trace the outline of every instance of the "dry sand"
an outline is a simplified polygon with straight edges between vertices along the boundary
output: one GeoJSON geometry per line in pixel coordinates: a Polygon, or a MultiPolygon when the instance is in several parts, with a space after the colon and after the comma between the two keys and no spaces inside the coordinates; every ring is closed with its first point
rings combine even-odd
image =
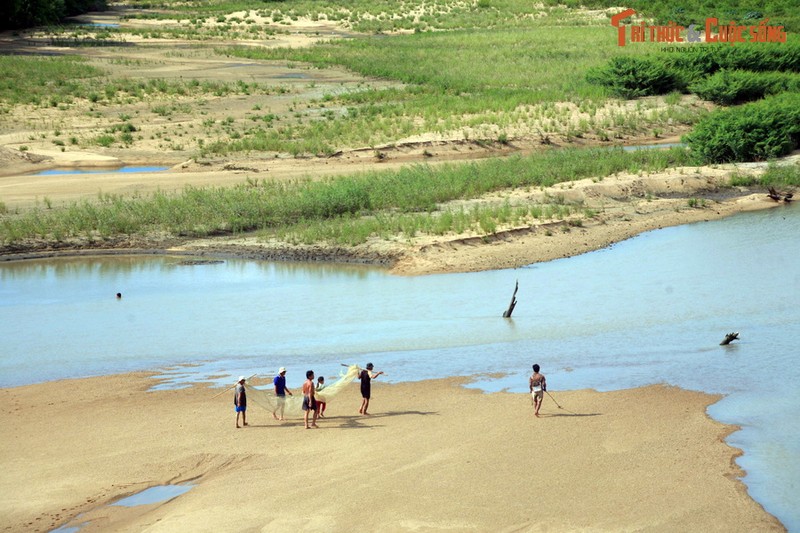
{"type": "Polygon", "coordinates": [[[4,461],[0,484],[2,531],[49,531],[58,526],[83,524],[80,531],[416,531],[781,531],[783,526],[748,497],[733,459],[738,453],[722,440],[734,429],[711,420],[703,411],[718,397],[661,385],[603,394],[593,391],[551,391],[561,410],[546,395],[540,419],[534,418],[528,394],[501,393],[487,394],[460,386],[464,381],[456,379],[397,384],[374,383],[370,417],[358,416],[359,395],[356,383],[328,404],[328,415],[316,430],[304,430],[301,420],[274,421],[269,413],[252,404],[247,428],[235,429],[231,392],[212,398],[220,391],[203,386],[171,391],[147,391],[156,382],[146,373],[54,382],[3,390],[0,447],[4,461]],[[108,506],[116,500],[154,486],[190,482],[194,487],[174,500],[136,507],[108,506]]]}

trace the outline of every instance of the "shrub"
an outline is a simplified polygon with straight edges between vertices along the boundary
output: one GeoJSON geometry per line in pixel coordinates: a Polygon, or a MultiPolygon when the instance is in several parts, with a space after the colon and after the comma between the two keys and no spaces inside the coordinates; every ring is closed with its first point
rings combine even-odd
{"type": "Polygon", "coordinates": [[[608,87],[614,95],[624,98],[631,98],[659,94],[665,94],[679,88],[679,79],[661,60],[628,56],[619,56],[611,59],[606,67],[591,69],[587,74],[587,81],[608,87]]]}
{"type": "Polygon", "coordinates": [[[784,156],[800,145],[800,92],[787,92],[752,103],[733,108],[718,110],[709,114],[697,124],[692,132],[683,139],[694,153],[705,163],[715,163],[765,160],[771,158],[784,156]]]}
{"type": "MultiPolygon", "coordinates": [[[[690,53],[674,54],[656,57],[644,57],[622,56],[611,59],[605,67],[590,69],[587,75],[587,81],[608,87],[614,95],[625,98],[667,93],[675,90],[680,91],[700,89],[730,101],[746,101],[760,96],[744,97],[749,88],[756,95],[762,90],[762,96],[789,89],[781,89],[779,85],[783,82],[771,77],[769,83],[759,81],[756,88],[747,83],[740,100],[735,90],[731,96],[724,96],[728,91],[722,86],[723,80],[719,78],[712,80],[705,79],[722,70],[764,72],[775,71],[800,73],[800,44],[790,43],[771,44],[758,43],[749,45],[744,44],[733,47],[726,45],[707,45],[693,46],[690,53]]],[[[736,79],[745,84],[744,75],[738,74],[742,77],[736,79]]]]}
{"type": "Polygon", "coordinates": [[[692,53],[677,54],[670,56],[666,61],[666,66],[688,82],[696,81],[723,69],[757,71],[761,72],[770,71],[800,72],[800,44],[788,43],[774,44],[754,43],[734,46],[724,45],[708,45],[692,47],[692,53]]]}
{"type": "Polygon", "coordinates": [[[736,70],[721,70],[710,77],[690,85],[689,90],[704,99],[723,105],[731,105],[756,100],[766,96],[786,91],[800,91],[800,75],[791,73],[775,72],[759,72],[736,70]]]}
{"type": "Polygon", "coordinates": [[[107,134],[103,134],[98,136],[94,139],[94,143],[100,146],[104,147],[108,147],[112,145],[115,141],[114,136],[107,134]]]}

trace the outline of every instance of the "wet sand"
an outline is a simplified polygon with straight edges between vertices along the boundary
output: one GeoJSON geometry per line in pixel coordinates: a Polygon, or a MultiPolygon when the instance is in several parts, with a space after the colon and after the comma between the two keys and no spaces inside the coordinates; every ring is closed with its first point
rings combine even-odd
{"type": "Polygon", "coordinates": [[[231,394],[201,386],[171,391],[147,391],[156,382],[145,373],[62,381],[2,390],[2,451],[4,471],[0,484],[3,531],[49,531],[58,526],[83,524],[80,531],[540,531],[782,531],[784,527],[748,496],[734,460],[738,452],[723,441],[734,428],[711,420],[704,410],[719,397],[659,385],[617,392],[559,391],[551,383],[552,398],[546,395],[540,418],[535,419],[528,394],[486,393],[461,387],[461,378],[398,384],[374,383],[370,417],[357,415],[360,397],[356,383],[331,402],[318,430],[304,430],[302,420],[274,421],[271,414],[251,404],[247,428],[235,429],[231,394]],[[152,486],[190,482],[193,488],[174,500],[127,508],[108,504],[152,486]]]}

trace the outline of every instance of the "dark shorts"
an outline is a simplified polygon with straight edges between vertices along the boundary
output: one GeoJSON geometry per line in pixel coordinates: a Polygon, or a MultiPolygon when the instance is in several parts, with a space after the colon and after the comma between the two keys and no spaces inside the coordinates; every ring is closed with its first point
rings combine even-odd
{"type": "Polygon", "coordinates": [[[312,399],[310,404],[309,406],[309,401],[308,397],[304,397],[303,399],[302,410],[305,411],[312,410],[316,410],[317,408],[317,404],[316,399],[312,399]]]}
{"type": "Polygon", "coordinates": [[[246,405],[242,406],[235,406],[235,412],[246,412],[246,405]]]}

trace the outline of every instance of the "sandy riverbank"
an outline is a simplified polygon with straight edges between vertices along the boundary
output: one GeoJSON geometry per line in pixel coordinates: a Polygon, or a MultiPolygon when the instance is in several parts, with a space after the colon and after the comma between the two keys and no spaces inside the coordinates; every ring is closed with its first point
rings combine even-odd
{"type": "MultiPolygon", "coordinates": [[[[591,217],[584,216],[576,226],[563,220],[540,220],[521,226],[501,225],[492,235],[464,234],[400,236],[389,239],[373,238],[362,245],[347,247],[326,244],[296,245],[249,234],[198,239],[171,237],[118,237],[101,241],[65,240],[58,242],[24,242],[0,248],[0,260],[46,257],[55,254],[91,253],[101,249],[106,253],[167,253],[217,257],[239,257],[273,260],[355,262],[387,266],[394,274],[413,275],[512,268],[579,254],[602,248],[649,230],[722,218],[743,211],[784,207],[784,203],[770,200],[762,187],[730,187],[731,175],[762,174],[767,164],[748,164],[677,168],[646,174],[619,174],[598,179],[586,179],[545,188],[508,190],[461,203],[465,209],[508,202],[514,205],[538,204],[555,198],[594,213],[591,217]]],[[[95,195],[97,190],[115,194],[177,189],[189,184],[196,186],[223,186],[242,182],[247,176],[258,175],[261,160],[252,159],[240,163],[250,170],[226,169],[224,163],[211,170],[199,170],[195,164],[179,165],[170,173],[92,174],[57,176],[8,175],[0,178],[0,189],[8,200],[12,198],[22,206],[31,205],[45,194],[56,205],[95,195]]],[[[272,162],[270,174],[273,179],[293,179],[305,172],[318,176],[376,168],[379,164],[354,157],[350,160],[329,165],[320,160],[272,162]]],[[[781,164],[800,165],[800,154],[782,159],[781,164]]],[[[396,165],[409,163],[406,158],[396,165]]]]}
{"type": "Polygon", "coordinates": [[[319,430],[304,430],[300,419],[279,423],[254,404],[250,407],[248,428],[235,429],[230,393],[213,398],[218,391],[199,386],[183,390],[147,392],[154,383],[146,374],[136,374],[47,383],[3,390],[0,447],[4,459],[0,507],[4,531],[49,531],[58,526],[83,524],[80,531],[526,531],[780,531],[784,528],[747,495],[734,459],[738,452],[723,442],[732,428],[709,419],[704,410],[716,397],[661,385],[609,393],[552,390],[561,410],[547,396],[539,419],[534,418],[528,394],[485,393],[460,387],[457,379],[388,385],[375,383],[370,417],[358,416],[359,393],[355,383],[331,403],[319,430]],[[189,492],[171,501],[130,508],[107,505],[152,486],[192,482],[189,492]]]}

